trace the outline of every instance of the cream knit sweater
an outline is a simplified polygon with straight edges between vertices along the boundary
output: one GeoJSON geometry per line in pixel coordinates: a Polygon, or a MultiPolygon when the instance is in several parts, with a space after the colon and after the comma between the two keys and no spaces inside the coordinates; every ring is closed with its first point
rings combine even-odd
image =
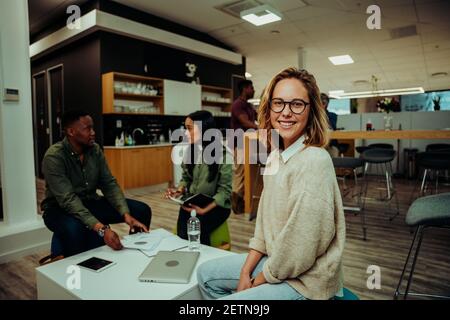
{"type": "Polygon", "coordinates": [[[259,204],[254,237],[250,241],[249,247],[268,256],[263,268],[264,276],[269,283],[279,283],[286,280],[293,288],[308,299],[330,299],[343,287],[342,259],[345,240],[345,222],[342,201],[331,159],[326,149],[314,147],[304,147],[302,143],[296,143],[287,149],[291,152],[291,157],[285,157],[276,149],[269,156],[265,171],[278,168],[277,174],[264,176],[264,187],[259,204]]]}

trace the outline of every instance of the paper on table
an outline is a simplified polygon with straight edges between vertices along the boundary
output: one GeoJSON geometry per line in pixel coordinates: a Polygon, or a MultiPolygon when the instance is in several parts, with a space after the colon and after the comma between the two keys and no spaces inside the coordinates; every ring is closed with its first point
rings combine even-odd
{"type": "Polygon", "coordinates": [[[142,250],[144,249],[139,250],[141,251],[146,255],[150,257],[156,255],[159,251],[163,250],[168,251],[173,251],[179,249],[184,248],[188,246],[188,242],[186,240],[182,239],[176,235],[172,235],[162,239],[158,246],[148,250],[142,250]]]}
{"type": "Polygon", "coordinates": [[[170,237],[174,236],[171,233],[163,229],[157,229],[147,233],[138,233],[130,235],[123,237],[122,241],[122,245],[126,248],[132,249],[147,250],[152,250],[158,247],[158,246],[164,238],[170,237]]]}

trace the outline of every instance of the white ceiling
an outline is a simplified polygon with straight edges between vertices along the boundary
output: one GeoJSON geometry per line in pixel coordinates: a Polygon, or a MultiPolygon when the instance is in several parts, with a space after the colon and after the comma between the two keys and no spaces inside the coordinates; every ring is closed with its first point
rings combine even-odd
{"type": "Polygon", "coordinates": [[[298,48],[303,48],[304,55],[303,66],[314,74],[322,91],[337,90],[353,91],[372,90],[371,84],[353,85],[356,80],[370,80],[373,74],[378,78],[378,89],[390,89],[421,86],[426,90],[450,89],[450,1],[446,0],[257,0],[258,2],[270,4],[284,15],[283,21],[259,27],[220,11],[216,7],[235,2],[237,0],[163,0],[159,1],[145,0],[113,0],[121,3],[179,23],[209,34],[234,48],[247,57],[247,71],[253,75],[252,80],[258,95],[274,74],[288,66],[298,66],[298,48]],[[378,4],[381,9],[381,30],[369,30],[366,26],[367,15],[366,8],[372,4],[378,4]],[[417,26],[418,35],[394,40],[390,38],[390,29],[407,26],[413,24],[417,26]],[[326,57],[350,53],[355,63],[348,65],[334,66],[326,57]],[[430,77],[434,72],[448,72],[446,77],[430,77]],[[275,34],[271,30],[277,30],[281,33],[275,34]]]}

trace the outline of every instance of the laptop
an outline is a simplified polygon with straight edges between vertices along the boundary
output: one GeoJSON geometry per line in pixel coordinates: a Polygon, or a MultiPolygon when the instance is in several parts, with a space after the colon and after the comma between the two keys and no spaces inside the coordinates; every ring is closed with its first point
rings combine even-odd
{"type": "Polygon", "coordinates": [[[189,283],[192,274],[200,254],[200,252],[170,251],[159,251],[155,257],[151,261],[139,277],[139,281],[147,282],[168,283],[189,283]]]}

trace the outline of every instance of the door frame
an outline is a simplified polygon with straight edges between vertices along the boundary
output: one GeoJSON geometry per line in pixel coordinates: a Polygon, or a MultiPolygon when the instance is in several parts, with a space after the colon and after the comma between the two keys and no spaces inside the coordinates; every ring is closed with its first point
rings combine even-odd
{"type": "Polygon", "coordinates": [[[53,137],[53,124],[52,103],[52,98],[51,100],[52,94],[51,96],[52,90],[51,85],[50,72],[56,69],[61,68],[61,78],[62,98],[62,102],[63,110],[61,111],[64,111],[64,66],[61,62],[61,64],[56,65],[49,68],[45,70],[47,78],[47,98],[49,119],[49,125],[50,137],[49,142],[50,140],[50,146],[54,144],[53,137]]]}
{"type": "MultiPolygon", "coordinates": [[[[37,115],[36,110],[37,112],[36,97],[36,80],[37,76],[42,75],[44,75],[44,77],[47,77],[46,71],[42,70],[34,74],[32,74],[32,104],[33,122],[34,126],[33,127],[33,132],[35,140],[34,143],[34,153],[35,171],[36,177],[39,177],[39,153],[38,132],[37,130],[38,126],[37,119],[37,115]]],[[[47,87],[47,82],[45,78],[44,83],[47,87]]]]}

